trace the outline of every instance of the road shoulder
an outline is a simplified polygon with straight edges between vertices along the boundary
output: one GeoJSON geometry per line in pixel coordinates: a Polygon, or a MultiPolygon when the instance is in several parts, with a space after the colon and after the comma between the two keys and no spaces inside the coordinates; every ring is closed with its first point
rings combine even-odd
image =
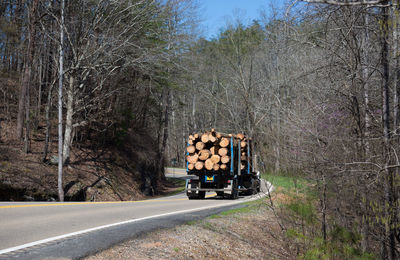
{"type": "Polygon", "coordinates": [[[242,208],[227,211],[196,221],[192,221],[186,224],[141,235],[136,238],[87,258],[87,260],[108,259],[224,259],[276,259],[287,258],[290,256],[284,249],[286,245],[284,236],[277,221],[276,217],[269,208],[268,201],[264,199],[261,199],[250,203],[244,204],[242,208]]]}

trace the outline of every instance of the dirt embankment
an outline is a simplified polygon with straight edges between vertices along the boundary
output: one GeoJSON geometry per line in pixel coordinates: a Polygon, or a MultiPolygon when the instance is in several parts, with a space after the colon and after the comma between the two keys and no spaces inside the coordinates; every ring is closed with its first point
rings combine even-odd
{"type": "Polygon", "coordinates": [[[263,200],[252,204],[247,208],[235,210],[215,216],[193,223],[182,225],[172,229],[161,230],[144,235],[134,240],[129,241],[97,254],[85,259],[90,260],[113,259],[291,259],[296,257],[289,253],[289,246],[278,223],[277,219],[268,207],[267,201],[263,200]]]}
{"type": "MultiPolygon", "coordinates": [[[[83,141],[75,144],[72,150],[70,163],[64,167],[64,188],[66,201],[94,201],[135,200],[142,199],[154,192],[150,187],[152,177],[156,172],[155,162],[157,161],[154,146],[154,140],[144,132],[136,132],[132,134],[127,132],[120,144],[103,146],[96,145],[96,140],[83,141]]],[[[1,121],[0,142],[0,201],[52,201],[57,200],[57,140],[51,140],[47,160],[43,161],[44,133],[42,125],[32,131],[31,148],[32,152],[27,154],[23,153],[24,142],[14,140],[15,120],[1,121]]],[[[175,188],[167,183],[156,192],[160,194],[175,188]]]]}

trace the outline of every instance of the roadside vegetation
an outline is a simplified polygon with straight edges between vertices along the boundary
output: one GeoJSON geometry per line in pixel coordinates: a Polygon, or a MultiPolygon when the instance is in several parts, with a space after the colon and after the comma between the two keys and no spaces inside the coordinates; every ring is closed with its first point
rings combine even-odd
{"type": "Polygon", "coordinates": [[[164,185],[164,189],[165,191],[160,194],[163,196],[170,196],[175,195],[181,193],[186,190],[185,189],[186,181],[182,179],[174,178],[168,178],[167,176],[166,181],[166,185],[164,185]]]}
{"type": "Polygon", "coordinates": [[[285,176],[281,175],[266,174],[262,176],[272,183],[276,189],[270,197],[268,205],[278,217],[277,219],[286,238],[291,242],[290,251],[296,252],[296,257],[303,259],[377,259],[372,253],[363,252],[359,245],[361,241],[361,235],[357,229],[351,229],[341,226],[333,219],[324,219],[322,206],[318,196],[318,191],[314,182],[303,178],[285,176]],[[322,230],[328,226],[333,227],[328,231],[322,230]],[[325,237],[320,235],[325,233],[325,237]]]}

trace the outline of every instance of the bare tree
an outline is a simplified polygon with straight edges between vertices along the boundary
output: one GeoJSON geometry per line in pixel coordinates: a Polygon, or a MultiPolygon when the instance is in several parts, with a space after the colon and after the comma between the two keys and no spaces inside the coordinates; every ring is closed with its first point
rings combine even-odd
{"type": "Polygon", "coordinates": [[[63,127],[62,120],[63,122],[62,103],[63,93],[64,61],[64,20],[65,0],[61,0],[61,12],[60,33],[59,56],[59,78],[58,101],[58,187],[59,201],[64,202],[63,177],[63,127]]]}
{"type": "Polygon", "coordinates": [[[30,152],[29,137],[29,131],[30,117],[29,113],[30,109],[30,90],[32,69],[35,47],[35,42],[37,22],[37,16],[39,1],[35,0],[32,4],[30,8],[29,34],[29,38],[26,59],[24,66],[24,72],[20,90],[18,109],[17,125],[17,129],[16,134],[17,138],[22,138],[24,119],[24,114],[26,120],[25,124],[26,128],[25,135],[25,153],[30,152]]]}

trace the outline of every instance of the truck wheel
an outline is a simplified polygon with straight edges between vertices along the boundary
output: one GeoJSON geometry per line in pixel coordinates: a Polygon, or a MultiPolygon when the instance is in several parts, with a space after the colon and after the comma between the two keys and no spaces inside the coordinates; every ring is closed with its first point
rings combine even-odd
{"type": "Polygon", "coordinates": [[[231,196],[231,199],[234,200],[238,198],[238,190],[237,189],[233,189],[231,196]]]}
{"type": "Polygon", "coordinates": [[[198,199],[204,199],[205,197],[205,193],[207,192],[203,191],[199,191],[198,195],[198,199]]]}
{"type": "Polygon", "coordinates": [[[189,198],[187,199],[191,200],[198,199],[198,196],[196,195],[191,195],[187,197],[189,198]]]}
{"type": "Polygon", "coordinates": [[[222,191],[217,191],[216,193],[218,197],[223,197],[224,196],[224,192],[222,191]]]}
{"type": "Polygon", "coordinates": [[[253,195],[257,193],[256,190],[257,189],[252,188],[247,191],[247,195],[253,195]]]}
{"type": "Polygon", "coordinates": [[[237,180],[234,180],[232,186],[232,191],[230,197],[233,200],[237,199],[239,194],[238,188],[238,184],[237,180]]]}

